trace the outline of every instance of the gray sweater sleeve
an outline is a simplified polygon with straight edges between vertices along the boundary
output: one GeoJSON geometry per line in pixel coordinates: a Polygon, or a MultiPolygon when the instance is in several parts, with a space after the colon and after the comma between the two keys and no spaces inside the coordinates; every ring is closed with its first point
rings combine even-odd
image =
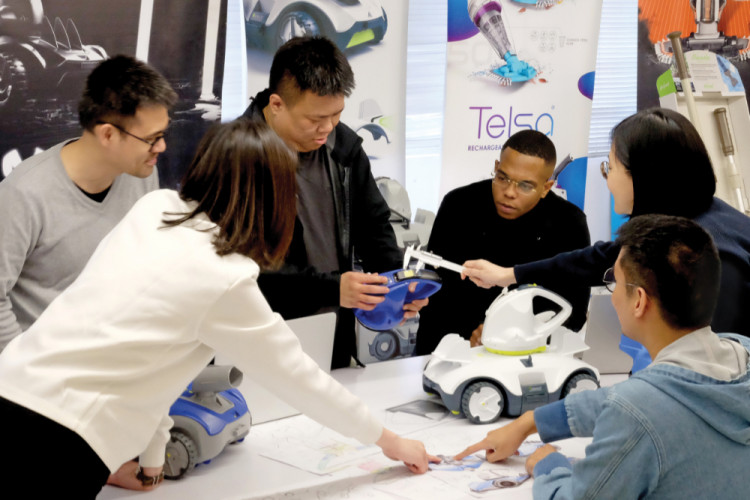
{"type": "Polygon", "coordinates": [[[3,186],[7,189],[0,189],[0,236],[0,351],[16,336],[21,333],[21,328],[12,307],[10,300],[10,293],[17,281],[23,267],[26,258],[35,244],[39,229],[33,217],[34,212],[27,207],[27,200],[15,189],[9,186],[3,186]]]}

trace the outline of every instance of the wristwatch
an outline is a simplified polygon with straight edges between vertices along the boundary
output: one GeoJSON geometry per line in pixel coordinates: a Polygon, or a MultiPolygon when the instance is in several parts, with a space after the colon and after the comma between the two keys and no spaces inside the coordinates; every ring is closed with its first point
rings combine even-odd
{"type": "Polygon", "coordinates": [[[139,465],[136,470],[136,478],[141,482],[143,486],[155,486],[159,484],[164,478],[164,471],[162,470],[159,475],[155,476],[149,476],[145,475],[141,467],[139,465]]]}

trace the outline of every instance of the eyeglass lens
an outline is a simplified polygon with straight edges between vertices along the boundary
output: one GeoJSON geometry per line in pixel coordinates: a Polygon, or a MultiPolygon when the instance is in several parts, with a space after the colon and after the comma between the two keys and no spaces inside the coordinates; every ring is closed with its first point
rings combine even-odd
{"type": "Polygon", "coordinates": [[[530,194],[536,191],[535,187],[529,183],[525,181],[517,181],[512,179],[500,171],[493,171],[492,174],[495,181],[499,183],[505,188],[509,187],[509,186],[514,183],[520,193],[526,194],[530,194]]]}
{"type": "Polygon", "coordinates": [[[606,161],[602,161],[600,165],[600,169],[601,173],[605,180],[606,178],[607,180],[610,170],[610,165],[609,161],[605,160],[606,161]]]}
{"type": "Polygon", "coordinates": [[[605,286],[610,292],[614,292],[616,285],[615,277],[613,268],[608,268],[605,272],[602,280],[605,286]]]}

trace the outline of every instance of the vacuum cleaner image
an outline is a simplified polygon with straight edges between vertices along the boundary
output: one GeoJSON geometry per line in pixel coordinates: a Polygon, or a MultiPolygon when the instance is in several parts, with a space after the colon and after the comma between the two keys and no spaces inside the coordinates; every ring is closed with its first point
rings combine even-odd
{"type": "Polygon", "coordinates": [[[561,0],[510,0],[514,3],[519,4],[526,6],[532,6],[538,8],[549,8],[553,6],[561,0]]]}
{"type": "Polygon", "coordinates": [[[499,57],[506,63],[492,70],[492,73],[500,85],[506,86],[531,80],[537,75],[537,70],[526,62],[519,59],[511,41],[502,17],[502,8],[498,1],[492,0],[468,0],[468,9],[470,18],[483,34],[499,57]]]}
{"type": "MultiPolygon", "coordinates": [[[[734,36],[727,36],[718,29],[720,18],[728,0],[687,0],[693,11],[697,27],[697,31],[684,38],[679,38],[683,51],[705,50],[713,52],[731,60],[745,60],[748,56],[747,50],[748,46],[748,39],[734,36]]],[[[670,40],[656,43],[655,50],[659,61],[666,64],[671,64],[675,54],[674,46],[675,40],[670,40]]]]}

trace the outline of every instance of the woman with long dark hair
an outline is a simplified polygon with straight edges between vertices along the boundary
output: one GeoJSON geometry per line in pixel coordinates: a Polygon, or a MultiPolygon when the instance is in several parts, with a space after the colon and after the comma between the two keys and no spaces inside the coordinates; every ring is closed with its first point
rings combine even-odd
{"type": "Polygon", "coordinates": [[[171,422],[167,411],[186,386],[220,350],[231,358],[242,371],[319,422],[364,443],[377,443],[390,458],[404,461],[413,472],[425,472],[430,459],[421,442],[402,439],[383,427],[362,403],[325,373],[303,352],[295,335],[268,305],[256,283],[259,270],[279,266],[292,238],[295,215],[295,179],[296,157],[266,124],[240,120],[213,128],[202,141],[179,191],[160,190],[144,196],[99,246],[79,278],[54,301],[31,328],[11,342],[0,356],[0,418],[6,429],[0,466],[28,498],[95,498],[113,470],[112,483],[140,490],[159,483],[171,422]],[[140,465],[127,460],[139,455],[140,465]]]}
{"type": "MultiPolygon", "coordinates": [[[[739,333],[750,337],[750,253],[750,218],[715,197],[716,181],[709,156],[699,134],[687,118],[674,111],[661,108],[651,108],[637,113],[620,122],[612,131],[612,145],[608,160],[601,164],[602,173],[613,196],[615,212],[633,217],[645,214],[662,214],[686,217],[695,220],[713,237],[722,261],[722,270],[719,300],[712,322],[713,331],[739,333]]],[[[604,273],[613,266],[620,248],[613,242],[599,242],[585,249],[559,254],[552,258],[506,269],[482,260],[465,262],[465,275],[481,287],[506,286],[515,283],[536,283],[543,286],[571,280],[583,281],[592,286],[601,286],[604,273]]]]}

